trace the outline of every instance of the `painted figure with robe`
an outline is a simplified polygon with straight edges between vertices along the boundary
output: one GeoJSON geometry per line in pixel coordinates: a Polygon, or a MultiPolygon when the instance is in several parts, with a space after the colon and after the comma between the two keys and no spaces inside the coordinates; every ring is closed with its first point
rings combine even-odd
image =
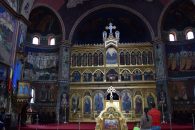
{"type": "Polygon", "coordinates": [[[86,97],[84,101],[84,113],[86,114],[90,114],[91,112],[91,102],[89,97],[86,97]]]}
{"type": "Polygon", "coordinates": [[[129,94],[130,93],[125,92],[124,94],[123,92],[122,99],[122,110],[126,111],[124,112],[129,112],[131,109],[131,100],[129,94]]]}
{"type": "Polygon", "coordinates": [[[95,102],[95,111],[100,112],[103,110],[103,99],[104,99],[102,94],[101,93],[97,93],[94,98],[95,102]]]}
{"type": "Polygon", "coordinates": [[[147,104],[149,109],[153,108],[152,107],[152,104],[155,103],[154,98],[151,93],[150,93],[147,98],[147,104]]]}
{"type": "Polygon", "coordinates": [[[135,100],[135,113],[138,114],[142,114],[143,112],[142,107],[143,103],[142,105],[142,101],[141,97],[138,96],[135,100]]]}

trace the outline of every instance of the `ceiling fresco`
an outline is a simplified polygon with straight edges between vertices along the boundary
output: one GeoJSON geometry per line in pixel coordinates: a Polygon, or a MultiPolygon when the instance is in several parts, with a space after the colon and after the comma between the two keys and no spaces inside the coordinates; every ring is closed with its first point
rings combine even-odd
{"type": "Polygon", "coordinates": [[[183,30],[187,27],[195,27],[195,6],[192,2],[191,0],[178,0],[172,4],[168,9],[164,17],[163,26],[163,30],[167,30],[167,31],[171,29],[183,30]]]}
{"type": "Polygon", "coordinates": [[[40,33],[42,35],[46,35],[51,33],[57,35],[61,34],[62,30],[61,32],[61,26],[59,21],[57,17],[51,10],[46,7],[37,7],[39,8],[35,8],[30,14],[29,20],[31,23],[31,24],[28,28],[28,32],[31,33],[40,33]]]}

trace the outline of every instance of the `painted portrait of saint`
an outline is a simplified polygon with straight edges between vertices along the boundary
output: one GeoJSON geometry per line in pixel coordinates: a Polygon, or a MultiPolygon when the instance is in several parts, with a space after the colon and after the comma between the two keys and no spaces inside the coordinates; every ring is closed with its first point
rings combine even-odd
{"type": "Polygon", "coordinates": [[[128,92],[126,92],[122,94],[122,110],[126,112],[129,112],[131,109],[131,100],[130,96],[128,92]]]}
{"type": "Polygon", "coordinates": [[[84,113],[86,114],[90,114],[91,112],[91,104],[90,97],[85,97],[83,104],[84,102],[84,113]]]}
{"type": "Polygon", "coordinates": [[[75,114],[79,109],[79,96],[78,95],[74,95],[72,98],[72,110],[75,114]]]}
{"type": "Polygon", "coordinates": [[[137,96],[135,100],[135,113],[138,114],[142,114],[143,112],[143,108],[142,107],[143,105],[142,100],[140,96],[137,96]]]}
{"type": "Polygon", "coordinates": [[[99,93],[96,93],[94,97],[94,101],[95,111],[100,112],[103,110],[103,102],[104,98],[103,94],[99,93]]]}
{"type": "Polygon", "coordinates": [[[156,102],[155,101],[153,95],[150,93],[147,97],[147,104],[149,109],[153,108],[152,107],[152,104],[156,102]]]}
{"type": "Polygon", "coordinates": [[[117,64],[117,52],[115,48],[108,48],[106,52],[106,64],[111,64],[112,65],[117,64]]]}

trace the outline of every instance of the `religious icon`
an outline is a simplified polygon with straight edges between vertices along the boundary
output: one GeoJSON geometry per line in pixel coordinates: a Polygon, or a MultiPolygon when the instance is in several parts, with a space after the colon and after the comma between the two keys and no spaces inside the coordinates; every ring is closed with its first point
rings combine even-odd
{"type": "Polygon", "coordinates": [[[107,129],[105,130],[110,129],[114,129],[114,130],[119,128],[119,121],[116,119],[105,119],[104,122],[104,129],[107,129]]]}
{"type": "Polygon", "coordinates": [[[79,97],[76,95],[75,94],[72,98],[72,110],[75,114],[79,109],[79,97]]]}
{"type": "Polygon", "coordinates": [[[75,71],[72,75],[72,81],[75,82],[80,82],[81,77],[79,72],[77,71],[75,71]]]}
{"type": "Polygon", "coordinates": [[[84,113],[87,114],[91,113],[91,104],[90,97],[86,97],[84,100],[84,113]]]}
{"type": "Polygon", "coordinates": [[[95,111],[100,112],[103,110],[103,101],[104,99],[103,94],[99,93],[96,93],[94,98],[95,102],[94,100],[95,104],[94,102],[95,106],[95,111]]]}
{"type": "Polygon", "coordinates": [[[121,80],[124,81],[130,81],[131,79],[131,75],[129,71],[126,70],[122,72],[124,73],[121,74],[121,80]]]}
{"type": "Polygon", "coordinates": [[[122,110],[126,111],[124,112],[129,112],[131,109],[131,100],[129,94],[130,93],[125,92],[124,94],[123,92],[122,99],[122,110]]]}
{"type": "Polygon", "coordinates": [[[133,79],[137,81],[140,80],[142,80],[142,74],[140,70],[135,70],[137,71],[134,71],[133,79]]]}
{"type": "Polygon", "coordinates": [[[103,81],[103,73],[101,71],[97,71],[94,75],[94,81],[103,81]]]}
{"type": "Polygon", "coordinates": [[[115,48],[108,48],[106,52],[106,64],[117,64],[117,52],[115,48]]]}
{"type": "Polygon", "coordinates": [[[147,98],[147,104],[149,109],[153,108],[152,107],[152,104],[155,103],[154,98],[151,93],[150,93],[147,98]]]}
{"type": "Polygon", "coordinates": [[[142,107],[142,100],[140,96],[138,96],[135,100],[135,113],[138,114],[142,114],[142,110],[143,112],[142,107]]]}

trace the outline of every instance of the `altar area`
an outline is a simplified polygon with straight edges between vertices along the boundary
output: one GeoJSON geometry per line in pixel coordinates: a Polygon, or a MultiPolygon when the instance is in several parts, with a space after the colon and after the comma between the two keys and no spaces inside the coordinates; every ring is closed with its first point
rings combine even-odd
{"type": "Polygon", "coordinates": [[[112,129],[113,130],[128,130],[127,123],[125,117],[124,118],[122,111],[121,113],[121,109],[119,105],[119,101],[113,100],[113,92],[117,92],[116,91],[111,85],[106,92],[110,93],[110,100],[107,100],[106,103],[104,110],[102,111],[101,112],[99,115],[96,119],[96,126],[95,130],[108,130],[112,129]]]}
{"type": "Polygon", "coordinates": [[[70,78],[70,90],[68,94],[68,103],[65,108],[67,113],[59,113],[65,117],[68,115],[68,122],[95,122],[95,120],[99,115],[102,110],[107,107],[107,103],[110,99],[109,97],[110,95],[107,91],[108,87],[113,86],[116,90],[113,94],[113,103],[117,105],[117,106],[123,114],[127,122],[135,122],[140,120],[140,116],[142,115],[144,107],[151,107],[151,103],[157,102],[156,92],[155,71],[153,52],[153,48],[152,44],[148,42],[136,43],[120,43],[120,32],[116,30],[116,26],[111,23],[104,28],[108,31],[103,31],[102,35],[103,43],[99,44],[93,44],[79,45],[75,44],[72,46],[71,55],[70,78]]]}

